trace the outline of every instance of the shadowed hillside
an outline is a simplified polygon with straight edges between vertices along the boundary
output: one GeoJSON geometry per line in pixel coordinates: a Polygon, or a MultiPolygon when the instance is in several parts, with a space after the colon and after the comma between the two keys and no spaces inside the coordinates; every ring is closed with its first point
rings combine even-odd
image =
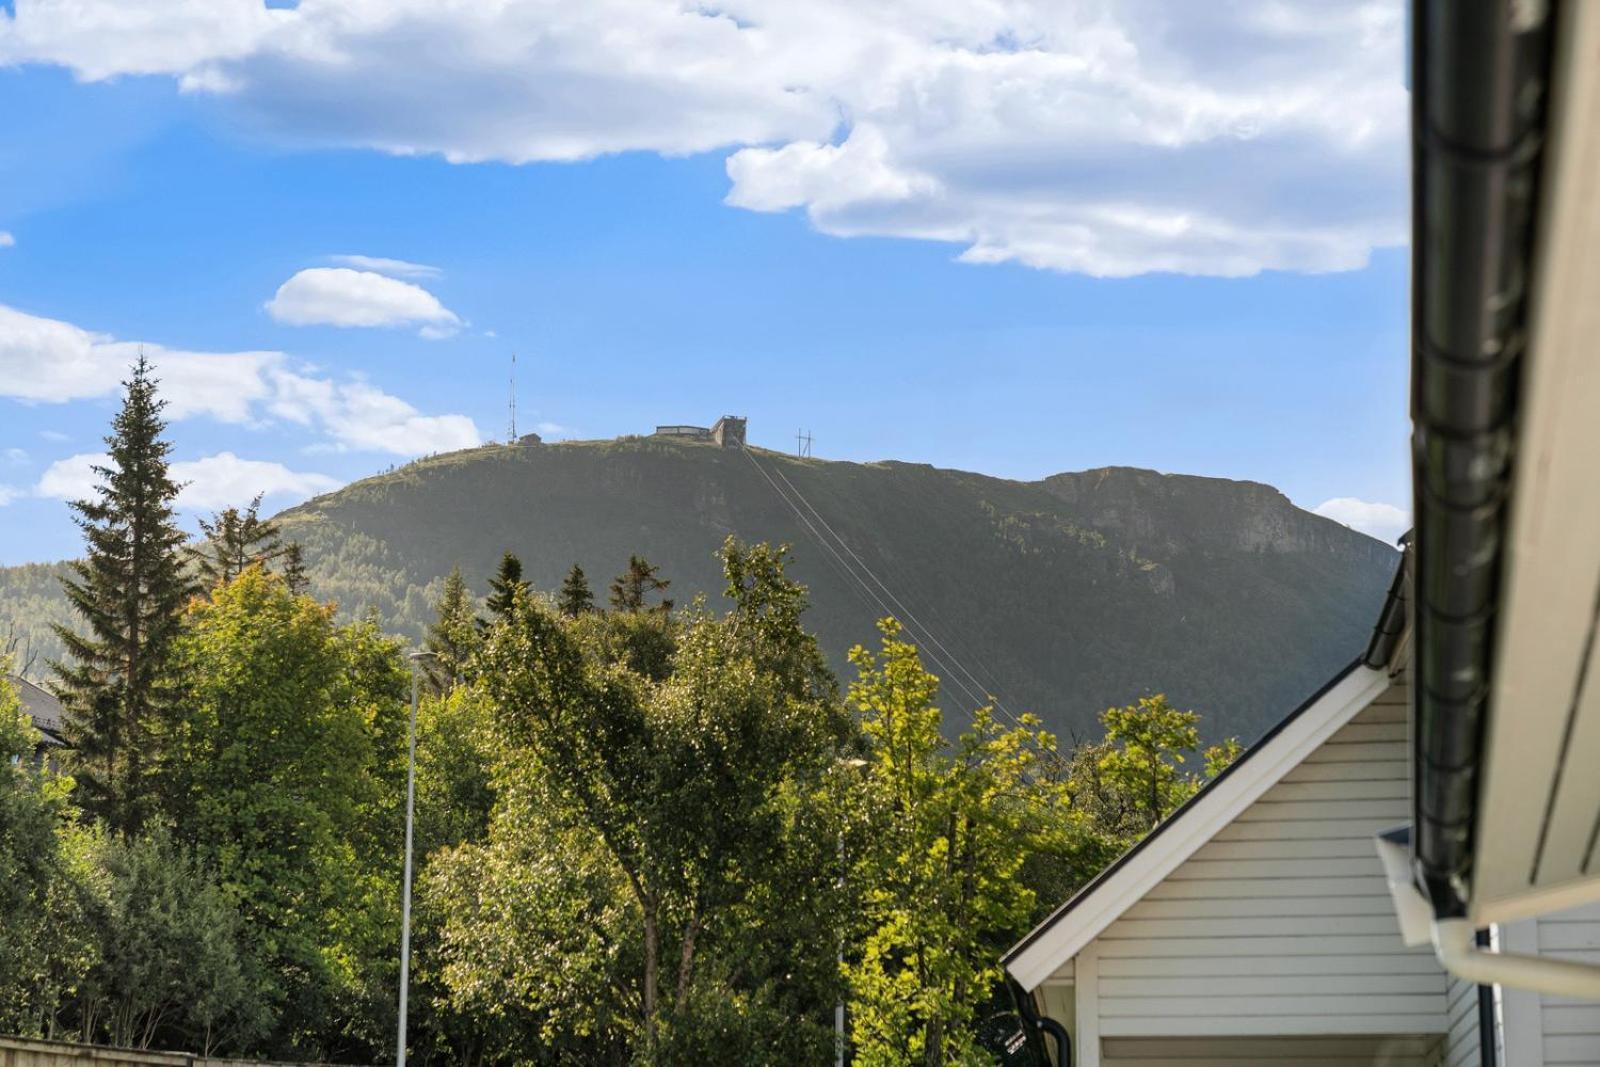
{"type": "Polygon", "coordinates": [[[1213,727],[1254,735],[1356,654],[1368,633],[1397,556],[1390,547],[1297,508],[1270,486],[1114,468],[1023,483],[905,463],[854,464],[811,460],[736,450],[650,439],[530,447],[491,447],[429,460],[310,502],[283,515],[288,533],[305,541],[320,591],[356,611],[375,606],[387,619],[413,627],[426,617],[431,582],[457,562],[480,592],[502,549],[517,551],[533,584],[551,590],[574,561],[585,567],[599,594],[635,551],[660,564],[680,604],[721,587],[714,552],[727,535],[793,543],[798,574],[812,589],[811,623],[838,664],[851,644],[870,640],[882,607],[853,581],[768,481],[797,489],[819,514],[806,516],[825,538],[824,520],[888,589],[871,588],[887,605],[892,592],[974,676],[1013,710],[1033,709],[1060,730],[1084,729],[1098,709],[1151,688],[1204,712],[1213,727]]]}
{"type": "MultiPolygon", "coordinates": [[[[874,640],[873,621],[889,607],[915,616],[946,651],[917,634],[942,674],[998,696],[1011,711],[1034,710],[1063,735],[1095,733],[1094,713],[1147,691],[1166,691],[1177,704],[1203,712],[1209,733],[1258,734],[1356,655],[1368,635],[1398,555],[1386,545],[1298,508],[1267,485],[1116,468],[1058,475],[1030,484],[905,463],[841,463],[646,438],[536,446],[492,446],[425,460],[316,499],[281,515],[286,534],[305,543],[315,591],[353,614],[375,609],[395,630],[418,634],[445,572],[458,563],[479,594],[503,549],[516,551],[533,585],[552,590],[575,561],[588,573],[599,597],[634,552],[660,565],[679,604],[721,591],[715,551],[726,536],[793,543],[796,574],[812,588],[811,623],[837,667],[852,644],[874,640]],[[846,574],[851,552],[884,583],[870,595],[846,574]],[[815,508],[808,527],[778,493],[792,488],[815,508]],[[825,523],[842,538],[837,560],[818,543],[825,523]],[[976,678],[963,676],[948,663],[953,657],[976,678]]],[[[0,630],[3,626],[9,577],[0,572],[0,630]]],[[[971,703],[960,690],[947,686],[946,703],[971,703]]]]}

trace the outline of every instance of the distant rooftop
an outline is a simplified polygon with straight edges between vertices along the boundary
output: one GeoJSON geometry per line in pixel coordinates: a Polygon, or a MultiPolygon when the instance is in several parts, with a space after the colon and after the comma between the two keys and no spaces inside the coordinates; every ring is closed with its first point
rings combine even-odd
{"type": "Polygon", "coordinates": [[[45,745],[65,745],[63,715],[61,703],[52,693],[17,675],[8,675],[8,679],[19,697],[24,711],[29,715],[35,727],[41,734],[45,745]]]}

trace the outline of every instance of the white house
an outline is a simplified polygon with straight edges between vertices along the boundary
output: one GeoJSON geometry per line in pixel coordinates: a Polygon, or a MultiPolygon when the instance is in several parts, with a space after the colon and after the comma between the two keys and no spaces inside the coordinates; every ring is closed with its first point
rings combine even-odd
{"type": "MultiPolygon", "coordinates": [[[[1039,1012],[1066,1027],[1078,1067],[1141,1067],[1294,1064],[1340,1067],[1371,1064],[1535,1067],[1600,1063],[1600,1004],[1477,987],[1447,976],[1429,946],[1406,948],[1373,837],[1412,818],[1411,751],[1408,741],[1408,640],[1402,571],[1369,652],[1289,715],[1233,765],[1006,954],[1004,967],[1039,1012]]],[[[1507,925],[1496,930],[1497,948],[1600,961],[1600,907],[1507,925]]]]}

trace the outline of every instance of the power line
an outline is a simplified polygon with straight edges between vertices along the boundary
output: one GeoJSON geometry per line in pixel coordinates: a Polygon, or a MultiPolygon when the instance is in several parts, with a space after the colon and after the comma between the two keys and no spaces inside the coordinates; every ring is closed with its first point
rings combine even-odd
{"type": "MultiPolygon", "coordinates": [[[[907,618],[919,628],[936,647],[980,690],[988,690],[938,638],[935,633],[914,614],[883,582],[816,509],[798,488],[787,477],[781,468],[775,466],[775,473],[793,492],[826,530],[907,618]]],[[[990,697],[998,708],[1015,723],[1020,726],[1020,721],[996,694],[990,693],[990,697]]]]}
{"type": "Polygon", "coordinates": [[[850,567],[848,563],[826,541],[821,534],[805,515],[771,478],[747,449],[746,454],[781,500],[785,503],[827,553],[823,558],[838,574],[856,584],[847,584],[854,594],[871,610],[875,604],[877,609],[887,614],[892,614],[887,605],[883,603],[850,567]]]}
{"type": "MultiPolygon", "coordinates": [[[[850,566],[839,554],[806,515],[784,492],[749,451],[745,450],[747,455],[778,496],[786,503],[811,533],[821,547],[836,559],[854,581],[858,584],[886,615],[898,617],[895,612],[850,566]]],[[[987,702],[964,683],[961,677],[940,658],[928,644],[938,645],[938,642],[931,641],[923,641],[923,653],[934,662],[949,681],[962,690],[965,696],[976,706],[982,706],[987,702]]],[[[903,622],[911,636],[921,641],[917,636],[916,630],[922,628],[919,622],[914,630],[911,622],[903,622]]],[[[805,497],[795,488],[795,495],[803,501],[805,497]]],[[[1009,717],[1016,721],[1009,711],[1004,712],[1009,717]]],[[[779,471],[780,478],[783,472],[779,471]]],[[[819,521],[821,516],[817,514],[819,521]]],[[[867,569],[863,563],[863,569],[867,569]]]]}
{"type": "MultiPolygon", "coordinates": [[[[774,491],[795,514],[817,542],[873,602],[884,615],[893,616],[894,612],[853,569],[850,565],[827,540],[805,514],[776,483],[747,449],[746,454],[774,491]]],[[[950,680],[962,688],[968,698],[979,704],[983,703],[971,690],[966,687],[930,649],[925,649],[926,653],[942,671],[952,675],[950,680]]]]}

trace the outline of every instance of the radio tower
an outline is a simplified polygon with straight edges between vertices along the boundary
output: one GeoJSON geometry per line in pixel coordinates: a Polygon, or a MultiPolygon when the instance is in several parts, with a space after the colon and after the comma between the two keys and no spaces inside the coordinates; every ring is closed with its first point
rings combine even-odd
{"type": "Polygon", "coordinates": [[[509,431],[508,444],[515,444],[517,440],[516,419],[516,384],[515,380],[516,360],[515,352],[511,356],[509,403],[509,431]]]}

